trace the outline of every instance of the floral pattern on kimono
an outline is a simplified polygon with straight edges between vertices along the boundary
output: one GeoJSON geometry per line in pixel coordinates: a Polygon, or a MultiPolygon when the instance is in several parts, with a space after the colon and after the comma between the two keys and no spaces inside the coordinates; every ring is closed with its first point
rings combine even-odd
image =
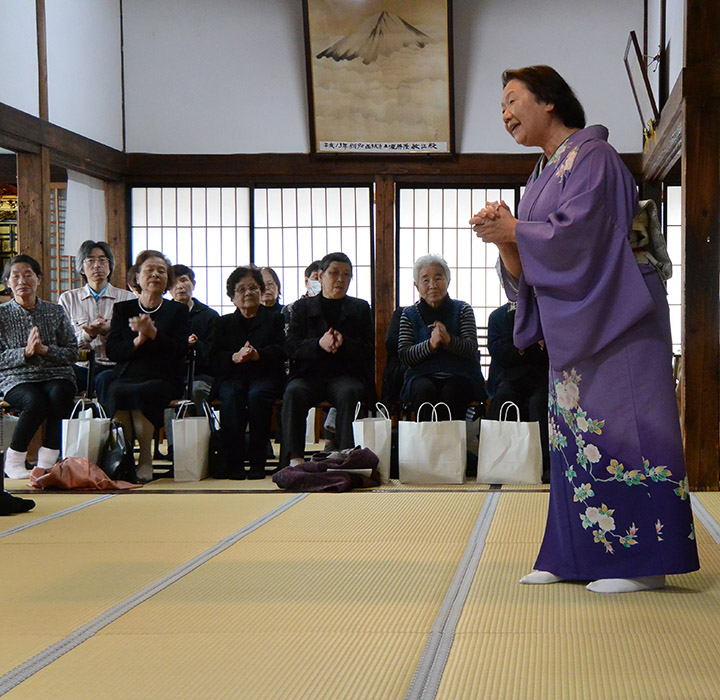
{"type": "MultiPolygon", "coordinates": [[[[550,424],[550,450],[560,453],[565,467],[564,476],[572,486],[579,519],[578,524],[591,532],[594,543],[602,545],[606,554],[615,554],[614,544],[629,548],[638,544],[639,537],[654,535],[658,541],[663,541],[661,534],[664,526],[658,517],[653,533],[638,535],[639,528],[632,519],[632,514],[624,513],[621,507],[597,501],[593,486],[598,483],[619,482],[631,487],[647,488],[649,482],[666,484],[680,500],[685,501],[689,496],[688,478],[674,479],[672,471],[665,465],[652,466],[643,456],[641,465],[627,467],[611,456],[603,455],[597,445],[591,442],[593,435],[601,435],[605,426],[605,419],[592,418],[584,411],[580,402],[581,375],[574,370],[563,372],[563,380],[555,379],[549,394],[550,424]]],[[[694,540],[694,530],[691,525],[687,537],[694,540]]]]}

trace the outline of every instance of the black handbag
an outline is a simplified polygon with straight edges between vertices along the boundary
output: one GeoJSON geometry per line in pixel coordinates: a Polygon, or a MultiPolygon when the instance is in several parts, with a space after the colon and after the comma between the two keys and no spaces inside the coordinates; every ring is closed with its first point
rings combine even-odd
{"type": "Polygon", "coordinates": [[[218,419],[212,407],[205,401],[203,408],[210,425],[210,431],[208,469],[210,477],[218,479],[224,479],[228,478],[229,470],[225,453],[222,442],[218,419]]]}
{"type": "Polygon", "coordinates": [[[111,421],[109,436],[102,451],[98,465],[108,477],[114,480],[120,480],[132,483],[137,483],[136,468],[133,457],[128,448],[124,435],[122,424],[116,421],[111,421]]]}

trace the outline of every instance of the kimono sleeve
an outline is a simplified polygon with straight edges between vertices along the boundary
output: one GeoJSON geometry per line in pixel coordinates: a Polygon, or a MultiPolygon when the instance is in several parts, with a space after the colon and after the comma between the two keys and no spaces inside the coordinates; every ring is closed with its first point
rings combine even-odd
{"type": "Polygon", "coordinates": [[[605,142],[583,145],[571,166],[553,173],[531,209],[531,221],[519,221],[516,228],[517,242],[523,270],[518,286],[518,308],[515,334],[516,346],[526,348],[538,339],[538,312],[552,367],[556,370],[564,369],[600,351],[653,309],[654,303],[635,260],[627,238],[637,203],[636,188],[629,173],[615,151],[605,142]]]}

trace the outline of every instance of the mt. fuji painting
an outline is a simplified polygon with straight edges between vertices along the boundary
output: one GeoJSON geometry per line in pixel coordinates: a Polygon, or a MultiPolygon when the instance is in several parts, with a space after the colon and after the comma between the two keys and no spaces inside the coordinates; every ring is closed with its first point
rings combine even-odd
{"type": "Polygon", "coordinates": [[[317,153],[338,153],[447,154],[453,151],[451,85],[450,0],[305,0],[306,24],[306,44],[311,114],[311,150],[317,153]]]}
{"type": "Polygon", "coordinates": [[[371,18],[362,24],[356,31],[340,40],[317,55],[317,58],[328,57],[337,61],[361,58],[363,63],[367,65],[377,60],[379,56],[389,56],[402,48],[413,47],[422,49],[433,40],[426,34],[396,15],[383,11],[376,19],[371,18]]]}

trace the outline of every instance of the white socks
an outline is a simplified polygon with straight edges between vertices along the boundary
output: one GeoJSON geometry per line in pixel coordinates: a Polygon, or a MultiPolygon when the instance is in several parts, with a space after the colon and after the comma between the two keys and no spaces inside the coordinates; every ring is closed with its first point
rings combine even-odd
{"type": "Polygon", "coordinates": [[[58,459],[60,453],[60,449],[54,449],[43,447],[38,448],[38,456],[37,466],[41,468],[49,470],[54,466],[58,459]]]}
{"type": "Polygon", "coordinates": [[[565,580],[549,572],[535,570],[524,576],[520,581],[521,584],[550,584],[559,582],[565,580]]]}
{"type": "Polygon", "coordinates": [[[5,475],[10,479],[28,479],[30,473],[25,466],[27,451],[23,452],[16,451],[11,448],[7,448],[5,455],[4,466],[5,475]]]}
{"type": "Polygon", "coordinates": [[[290,459],[289,466],[294,467],[300,466],[301,465],[305,462],[304,458],[296,457],[290,459]]]}
{"type": "MultiPolygon", "coordinates": [[[[597,593],[626,593],[660,589],[665,586],[665,575],[653,576],[623,579],[622,578],[597,579],[586,586],[587,590],[597,593]]],[[[520,584],[551,584],[565,580],[549,572],[534,570],[520,580],[520,584]]]]}
{"type": "Polygon", "coordinates": [[[587,590],[597,593],[624,593],[635,592],[659,589],[665,587],[665,575],[652,576],[625,579],[617,578],[601,579],[594,581],[587,585],[587,590]]]}

